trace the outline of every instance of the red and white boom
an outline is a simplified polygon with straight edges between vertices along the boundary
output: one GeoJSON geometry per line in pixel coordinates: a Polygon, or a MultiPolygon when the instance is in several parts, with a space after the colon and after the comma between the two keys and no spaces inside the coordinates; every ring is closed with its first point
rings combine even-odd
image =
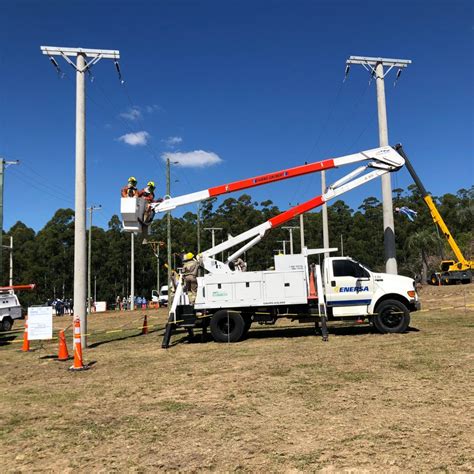
{"type": "MultiPolygon", "coordinates": [[[[372,149],[341,157],[329,159],[282,170],[237,181],[181,196],[165,198],[162,202],[151,204],[156,212],[164,212],[172,210],[180,206],[200,201],[221,195],[325,170],[356,163],[367,162],[342,178],[327,188],[327,192],[308,201],[292,208],[247,231],[224,242],[204,252],[199,256],[201,264],[210,272],[230,272],[228,264],[261,240],[268,231],[285,223],[292,219],[321,205],[331,199],[387,173],[396,171],[404,165],[405,161],[394,148],[387,146],[372,149]],[[217,254],[248,241],[244,246],[229,256],[226,263],[220,262],[212,257],[217,254]],[[369,169],[374,170],[364,174],[369,169]]],[[[145,204],[144,200],[139,198],[122,198],[122,215],[125,231],[140,231],[145,204]]]]}
{"type": "Polygon", "coordinates": [[[25,284],[23,285],[16,285],[0,287],[0,291],[20,290],[31,290],[35,289],[36,285],[34,284],[25,284]]]}
{"type": "Polygon", "coordinates": [[[392,147],[380,147],[337,158],[333,158],[281,170],[217,186],[204,190],[176,197],[165,198],[161,203],[154,204],[155,211],[160,212],[164,212],[172,210],[180,206],[204,200],[221,195],[267,184],[325,170],[326,170],[349,164],[370,160],[374,161],[387,166],[398,166],[399,160],[403,159],[392,147]]]}
{"type": "Polygon", "coordinates": [[[302,214],[322,205],[328,201],[387,173],[396,171],[404,165],[404,160],[392,147],[384,147],[332,160],[341,164],[352,163],[363,160],[372,159],[369,163],[354,170],[328,187],[325,193],[287,210],[263,223],[224,242],[202,253],[199,257],[201,265],[211,273],[226,273],[231,271],[228,264],[259,242],[270,230],[283,224],[302,214]],[[244,242],[248,242],[227,258],[227,262],[220,262],[212,257],[244,242]],[[362,174],[369,169],[373,171],[362,174]],[[351,161],[346,161],[349,157],[351,161]]]}

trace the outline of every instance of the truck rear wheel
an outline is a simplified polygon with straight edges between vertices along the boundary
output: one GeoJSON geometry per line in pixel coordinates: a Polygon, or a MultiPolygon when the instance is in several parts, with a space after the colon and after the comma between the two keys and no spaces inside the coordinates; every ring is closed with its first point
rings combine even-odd
{"type": "Polygon", "coordinates": [[[408,309],[404,304],[397,300],[388,299],[381,302],[376,308],[376,314],[373,319],[374,327],[381,333],[402,333],[406,331],[410,322],[410,314],[408,309]]]}
{"type": "Polygon", "coordinates": [[[235,311],[219,310],[211,317],[210,328],[211,334],[216,342],[237,342],[242,338],[245,328],[245,322],[242,316],[239,312],[235,311]]]}
{"type": "Polygon", "coordinates": [[[9,317],[5,317],[0,323],[0,331],[4,331],[6,332],[11,330],[13,325],[13,320],[9,317]]]}

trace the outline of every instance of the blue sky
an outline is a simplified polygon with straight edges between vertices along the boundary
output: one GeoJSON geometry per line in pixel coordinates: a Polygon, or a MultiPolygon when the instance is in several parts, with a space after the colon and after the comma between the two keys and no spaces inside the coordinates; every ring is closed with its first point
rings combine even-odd
{"type": "MultiPolygon", "coordinates": [[[[104,210],[95,214],[95,224],[105,226],[112,213],[119,213],[119,189],[131,174],[143,185],[151,178],[157,183],[159,195],[164,194],[165,172],[162,157],[164,153],[183,153],[178,159],[209,164],[203,167],[173,166],[172,194],[176,195],[283,168],[378,146],[375,89],[364,69],[354,66],[343,85],[345,61],[350,55],[380,56],[411,59],[414,63],[404,72],[395,88],[393,70],[386,83],[390,143],[402,142],[427,188],[436,195],[472,186],[473,172],[473,9],[471,1],[257,1],[13,1],[2,1],[0,8],[0,157],[21,160],[21,164],[6,170],[4,226],[6,230],[19,219],[38,231],[59,207],[73,207],[74,185],[75,82],[74,70],[59,58],[65,77],[61,80],[48,60],[40,51],[40,45],[120,49],[124,86],[119,81],[112,61],[104,60],[92,68],[93,82],[87,81],[87,123],[88,203],[102,204],[104,210]]],[[[320,193],[320,178],[314,175],[252,190],[255,200],[271,199],[283,209],[320,193]]],[[[366,196],[382,197],[378,181],[343,197],[355,209],[366,196]]],[[[405,169],[392,178],[393,187],[406,187],[412,182],[405,169]]],[[[328,173],[328,183],[340,177],[341,170],[328,173]]]]}

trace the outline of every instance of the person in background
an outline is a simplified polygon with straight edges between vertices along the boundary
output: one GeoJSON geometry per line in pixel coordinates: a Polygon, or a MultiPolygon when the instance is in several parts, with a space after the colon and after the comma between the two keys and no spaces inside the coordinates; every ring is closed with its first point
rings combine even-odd
{"type": "Polygon", "coordinates": [[[135,177],[131,176],[128,180],[128,184],[122,188],[121,193],[121,197],[137,197],[139,193],[137,187],[137,181],[135,177]]]}
{"type": "Polygon", "coordinates": [[[116,299],[115,311],[116,310],[120,310],[121,308],[121,297],[118,295],[116,299]]]}

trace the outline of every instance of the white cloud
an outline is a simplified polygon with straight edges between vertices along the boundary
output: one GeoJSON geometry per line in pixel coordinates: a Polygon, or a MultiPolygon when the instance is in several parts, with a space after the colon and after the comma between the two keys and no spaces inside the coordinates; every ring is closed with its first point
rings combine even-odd
{"type": "Polygon", "coordinates": [[[147,144],[150,137],[149,133],[145,131],[138,131],[140,132],[126,134],[119,137],[118,140],[132,146],[143,146],[147,144]]]}
{"type": "Polygon", "coordinates": [[[162,155],[162,159],[165,161],[169,158],[171,162],[174,162],[177,166],[184,167],[196,167],[200,168],[210,166],[221,163],[223,160],[216,154],[212,152],[208,152],[201,150],[196,150],[189,152],[166,152],[162,155]]]}
{"type": "Polygon", "coordinates": [[[120,113],[120,117],[131,121],[135,121],[142,118],[142,114],[141,109],[137,106],[135,106],[130,108],[125,112],[120,113]]]}
{"type": "Polygon", "coordinates": [[[171,148],[172,148],[179,144],[183,141],[182,137],[176,136],[171,136],[167,138],[162,140],[163,143],[165,143],[165,145],[171,148]]]}
{"type": "Polygon", "coordinates": [[[162,108],[158,105],[154,104],[152,105],[147,105],[145,108],[146,112],[151,114],[152,113],[156,111],[160,111],[161,109],[162,108]]]}

